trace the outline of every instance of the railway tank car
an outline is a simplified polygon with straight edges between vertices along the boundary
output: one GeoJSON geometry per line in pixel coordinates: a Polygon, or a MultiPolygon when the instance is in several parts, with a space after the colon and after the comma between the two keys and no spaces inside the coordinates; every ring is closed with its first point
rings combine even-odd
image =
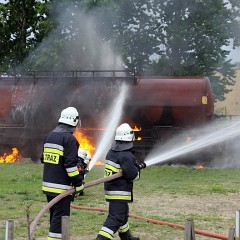
{"type": "MultiPolygon", "coordinates": [[[[134,135],[142,141],[136,141],[135,144],[136,151],[141,159],[143,160],[148,152],[156,145],[163,145],[176,136],[186,132],[188,130],[200,127],[213,120],[214,114],[214,100],[211,85],[209,79],[204,77],[143,77],[138,79],[138,84],[132,87],[131,95],[128,104],[129,109],[124,112],[131,112],[129,122],[131,118],[136,125],[141,127],[141,131],[137,131],[134,135]]],[[[189,158],[184,160],[185,163],[196,162],[196,159],[204,161],[209,161],[212,156],[206,151],[205,153],[201,153],[202,156],[197,156],[194,152],[194,156],[189,156],[189,158]]],[[[183,135],[180,139],[183,141],[190,140],[189,136],[183,135]]]]}
{"type": "Polygon", "coordinates": [[[80,113],[83,127],[88,135],[92,135],[93,139],[97,138],[100,121],[107,111],[110,104],[114,99],[122,81],[129,85],[129,91],[123,113],[122,120],[129,122],[131,126],[137,130],[135,133],[137,140],[134,144],[136,153],[139,159],[143,160],[149,152],[154,146],[163,144],[184,130],[202,125],[212,120],[214,113],[214,103],[211,85],[209,79],[204,77],[175,77],[139,76],[121,71],[71,71],[69,72],[36,72],[22,76],[4,76],[0,77],[0,151],[13,147],[18,147],[22,155],[26,157],[31,157],[33,161],[38,161],[41,150],[41,144],[46,133],[54,127],[55,127],[59,112],[67,106],[71,105],[76,107],[80,113]]]}

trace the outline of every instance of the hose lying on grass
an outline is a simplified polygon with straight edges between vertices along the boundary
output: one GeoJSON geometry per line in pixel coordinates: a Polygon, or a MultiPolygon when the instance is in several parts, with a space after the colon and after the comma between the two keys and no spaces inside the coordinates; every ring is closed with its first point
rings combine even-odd
{"type": "MultiPolygon", "coordinates": [[[[44,215],[52,206],[65,197],[74,193],[75,191],[75,189],[73,188],[69,190],[60,194],[53,199],[47,204],[45,205],[35,218],[31,223],[29,229],[29,240],[33,240],[33,235],[37,225],[40,220],[44,215]]],[[[84,184],[84,188],[92,187],[93,186],[102,183],[118,178],[122,176],[122,171],[111,176],[103,178],[98,179],[84,184]]]]}
{"type": "MultiPolygon", "coordinates": [[[[172,227],[180,228],[181,229],[185,229],[185,226],[178,224],[176,224],[168,222],[156,220],[139,216],[138,216],[134,214],[129,214],[129,218],[130,217],[137,219],[146,221],[152,223],[162,225],[166,225],[172,227]]],[[[227,240],[228,240],[228,237],[226,236],[221,235],[205,231],[196,229],[193,231],[197,234],[206,236],[218,239],[227,240]]],[[[71,208],[78,209],[87,210],[104,212],[108,212],[108,210],[103,208],[98,208],[82,206],[78,206],[71,204],[71,208]]]]}

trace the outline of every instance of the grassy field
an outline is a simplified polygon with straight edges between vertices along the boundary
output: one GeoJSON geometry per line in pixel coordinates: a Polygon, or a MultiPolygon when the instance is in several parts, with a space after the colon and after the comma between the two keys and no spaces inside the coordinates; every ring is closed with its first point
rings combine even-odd
{"type": "MultiPolygon", "coordinates": [[[[140,181],[135,181],[134,192],[134,203],[130,204],[130,213],[144,217],[184,225],[186,219],[192,218],[196,229],[202,230],[227,236],[230,227],[234,227],[235,221],[235,211],[240,207],[239,198],[240,170],[236,169],[199,169],[188,167],[152,166],[142,170],[140,181]]],[[[14,236],[16,240],[27,239],[27,215],[26,210],[29,209],[30,217],[30,221],[34,218],[42,208],[46,202],[45,196],[41,193],[42,169],[42,165],[27,162],[23,163],[0,164],[0,203],[0,240],[3,240],[5,235],[5,220],[14,220],[15,228],[14,236]]],[[[86,239],[90,240],[95,238],[106,217],[106,213],[102,212],[76,209],[71,209],[71,216],[70,227],[71,239],[86,239]]],[[[173,240],[184,239],[184,232],[182,229],[170,227],[165,225],[159,225],[136,219],[130,218],[129,221],[133,233],[145,240],[152,239],[173,240]]],[[[95,207],[107,209],[107,204],[104,199],[103,184],[85,189],[85,195],[81,197],[77,197],[73,203],[74,205],[95,207]]],[[[35,239],[46,239],[48,231],[48,213],[41,220],[35,232],[35,239]]],[[[103,167],[95,166],[87,177],[86,182],[103,177],[103,167]]],[[[197,235],[197,239],[211,239],[210,237],[197,235]]]]}

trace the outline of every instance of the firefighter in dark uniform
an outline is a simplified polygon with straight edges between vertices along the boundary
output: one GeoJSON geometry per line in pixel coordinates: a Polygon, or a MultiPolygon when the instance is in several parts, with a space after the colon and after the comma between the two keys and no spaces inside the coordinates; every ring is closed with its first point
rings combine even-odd
{"type": "Polygon", "coordinates": [[[78,170],[83,176],[85,175],[87,170],[86,167],[87,169],[87,163],[86,165],[85,161],[87,157],[87,152],[85,148],[82,148],[78,150],[78,162],[77,167],[78,165],[78,170]]]}
{"type": "Polygon", "coordinates": [[[105,198],[109,203],[109,209],[108,216],[106,220],[98,234],[96,240],[108,240],[114,238],[114,234],[118,231],[120,239],[125,240],[140,240],[140,238],[132,236],[129,227],[128,220],[129,208],[128,203],[133,201],[133,181],[139,179],[140,173],[140,169],[137,163],[132,151],[133,145],[133,141],[135,140],[134,133],[130,126],[126,123],[124,123],[117,128],[115,137],[115,141],[111,148],[106,156],[105,169],[105,177],[110,176],[116,173],[121,172],[123,173],[123,176],[105,183],[104,182],[105,198]]]}
{"type": "MultiPolygon", "coordinates": [[[[49,202],[58,195],[72,188],[75,188],[77,192],[81,191],[84,187],[82,183],[83,180],[81,175],[79,174],[77,166],[79,144],[73,134],[79,121],[79,115],[77,110],[71,106],[62,111],[58,122],[58,126],[45,137],[43,151],[41,161],[44,165],[43,175],[42,190],[46,196],[48,202],[49,202]]],[[[50,227],[48,235],[48,240],[57,240],[62,239],[61,228],[61,220],[62,216],[70,216],[70,204],[73,196],[67,196],[58,202],[50,208],[50,227]]]]}
{"type": "MultiPolygon", "coordinates": [[[[87,164],[85,163],[87,156],[87,152],[85,148],[82,148],[78,150],[78,165],[77,163],[78,170],[84,181],[84,179],[87,173],[87,164]]],[[[84,190],[80,191],[78,195],[81,196],[84,194],[84,190]]]]}

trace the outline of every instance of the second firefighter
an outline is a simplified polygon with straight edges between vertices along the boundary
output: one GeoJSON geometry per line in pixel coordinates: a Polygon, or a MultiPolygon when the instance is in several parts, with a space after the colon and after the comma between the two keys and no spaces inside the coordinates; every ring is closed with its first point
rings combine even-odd
{"type": "Polygon", "coordinates": [[[123,176],[105,183],[104,182],[105,198],[109,203],[109,210],[107,218],[97,236],[96,240],[109,240],[114,238],[114,235],[117,231],[121,240],[140,240],[140,238],[132,236],[130,230],[128,221],[129,209],[128,203],[133,201],[133,181],[139,179],[140,173],[140,169],[133,154],[132,147],[133,149],[133,142],[135,139],[134,133],[130,126],[125,122],[116,129],[115,141],[106,156],[105,167],[105,177],[110,176],[117,173],[122,172],[123,176]]]}

